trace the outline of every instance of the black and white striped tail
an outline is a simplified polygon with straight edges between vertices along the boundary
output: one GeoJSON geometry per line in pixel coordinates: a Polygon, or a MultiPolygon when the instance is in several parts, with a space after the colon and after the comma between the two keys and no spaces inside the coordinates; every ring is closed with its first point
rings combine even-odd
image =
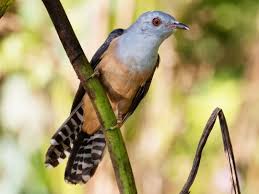
{"type": "Polygon", "coordinates": [[[83,121],[83,112],[82,103],[80,103],[70,115],[67,119],[52,137],[50,143],[51,145],[48,150],[46,154],[46,158],[45,162],[46,166],[51,167],[56,167],[60,162],[63,159],[70,153],[73,146],[73,143],[75,139],[76,139],[82,125],[83,121]]]}
{"type": "Polygon", "coordinates": [[[51,140],[51,144],[46,154],[46,158],[45,162],[46,166],[50,167],[54,167],[58,166],[61,160],[66,158],[66,155],[70,154],[67,165],[65,175],[65,180],[69,182],[74,184],[81,183],[86,183],[94,173],[96,169],[102,158],[105,145],[105,139],[102,131],[100,130],[91,135],[86,134],[85,132],[81,131],[81,129],[83,122],[83,112],[82,103],[80,103],[71,114],[68,118],[53,136],[51,140]]]}
{"type": "Polygon", "coordinates": [[[90,136],[82,131],[79,133],[78,138],[75,142],[70,156],[66,167],[65,176],[65,180],[70,183],[75,184],[82,183],[86,183],[91,177],[95,172],[102,158],[106,143],[105,142],[105,138],[103,132],[99,130],[90,136]]]}

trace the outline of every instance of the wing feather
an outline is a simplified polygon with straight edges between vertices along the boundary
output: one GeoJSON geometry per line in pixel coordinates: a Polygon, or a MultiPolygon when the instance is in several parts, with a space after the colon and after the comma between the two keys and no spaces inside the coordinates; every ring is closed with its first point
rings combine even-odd
{"type": "Polygon", "coordinates": [[[156,68],[158,68],[160,61],[160,57],[158,54],[158,57],[157,62],[152,74],[151,74],[149,78],[145,83],[144,85],[140,87],[136,93],[135,97],[133,98],[132,103],[130,107],[128,112],[124,115],[123,120],[123,122],[125,122],[129,116],[133,113],[143,98],[144,98],[148,91],[156,68]]]}
{"type": "MultiPolygon", "coordinates": [[[[98,50],[96,52],[92,58],[90,62],[91,65],[93,69],[95,69],[97,65],[98,65],[102,58],[102,56],[104,53],[108,48],[113,39],[114,39],[119,36],[121,36],[124,32],[124,30],[122,29],[115,29],[110,33],[108,37],[98,50]]],[[[81,101],[85,93],[85,91],[81,83],[80,83],[72,105],[71,112],[74,110],[81,101]]]]}

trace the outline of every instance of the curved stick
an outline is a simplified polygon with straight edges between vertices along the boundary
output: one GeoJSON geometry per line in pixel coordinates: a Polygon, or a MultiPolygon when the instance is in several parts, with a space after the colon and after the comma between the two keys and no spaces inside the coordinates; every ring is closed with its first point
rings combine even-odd
{"type": "Polygon", "coordinates": [[[226,120],[223,112],[221,108],[216,108],[211,115],[205,127],[201,137],[198,145],[193,163],[193,165],[188,178],[183,188],[180,193],[181,194],[189,194],[190,192],[189,190],[192,185],[194,181],[198,171],[203,149],[212,130],[218,115],[219,119],[222,135],[223,142],[224,146],[224,150],[227,156],[229,162],[232,181],[233,189],[235,194],[241,194],[238,178],[236,168],[234,155],[232,146],[229,134],[229,132],[226,120]]]}

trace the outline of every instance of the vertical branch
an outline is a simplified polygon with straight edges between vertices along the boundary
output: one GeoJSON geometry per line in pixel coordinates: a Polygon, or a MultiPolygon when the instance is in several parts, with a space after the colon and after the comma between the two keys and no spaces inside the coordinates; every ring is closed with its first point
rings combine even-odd
{"type": "Polygon", "coordinates": [[[63,8],[59,0],[42,0],[49,14],[64,48],[71,63],[85,89],[88,93],[92,101],[100,121],[104,129],[104,132],[116,177],[117,183],[119,187],[120,193],[125,194],[136,194],[137,192],[133,175],[128,156],[124,142],[119,128],[114,128],[117,122],[117,120],[114,114],[108,99],[106,93],[101,84],[97,78],[87,79],[93,74],[93,70],[86,57],[73,30],[71,25],[63,8]]]}

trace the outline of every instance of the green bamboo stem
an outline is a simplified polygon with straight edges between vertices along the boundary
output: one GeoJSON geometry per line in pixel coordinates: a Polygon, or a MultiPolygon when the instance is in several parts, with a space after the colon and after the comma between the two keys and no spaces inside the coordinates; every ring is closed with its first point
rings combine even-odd
{"type": "Polygon", "coordinates": [[[114,128],[117,122],[116,118],[110,104],[105,91],[98,79],[94,78],[87,80],[92,74],[93,70],[86,57],[76,37],[71,25],[63,8],[59,0],[42,0],[49,14],[54,25],[65,50],[70,61],[79,78],[83,84],[91,99],[95,108],[100,121],[104,129],[104,133],[105,135],[115,174],[118,186],[121,194],[136,194],[137,192],[133,175],[131,167],[125,145],[119,128],[114,128]]]}

